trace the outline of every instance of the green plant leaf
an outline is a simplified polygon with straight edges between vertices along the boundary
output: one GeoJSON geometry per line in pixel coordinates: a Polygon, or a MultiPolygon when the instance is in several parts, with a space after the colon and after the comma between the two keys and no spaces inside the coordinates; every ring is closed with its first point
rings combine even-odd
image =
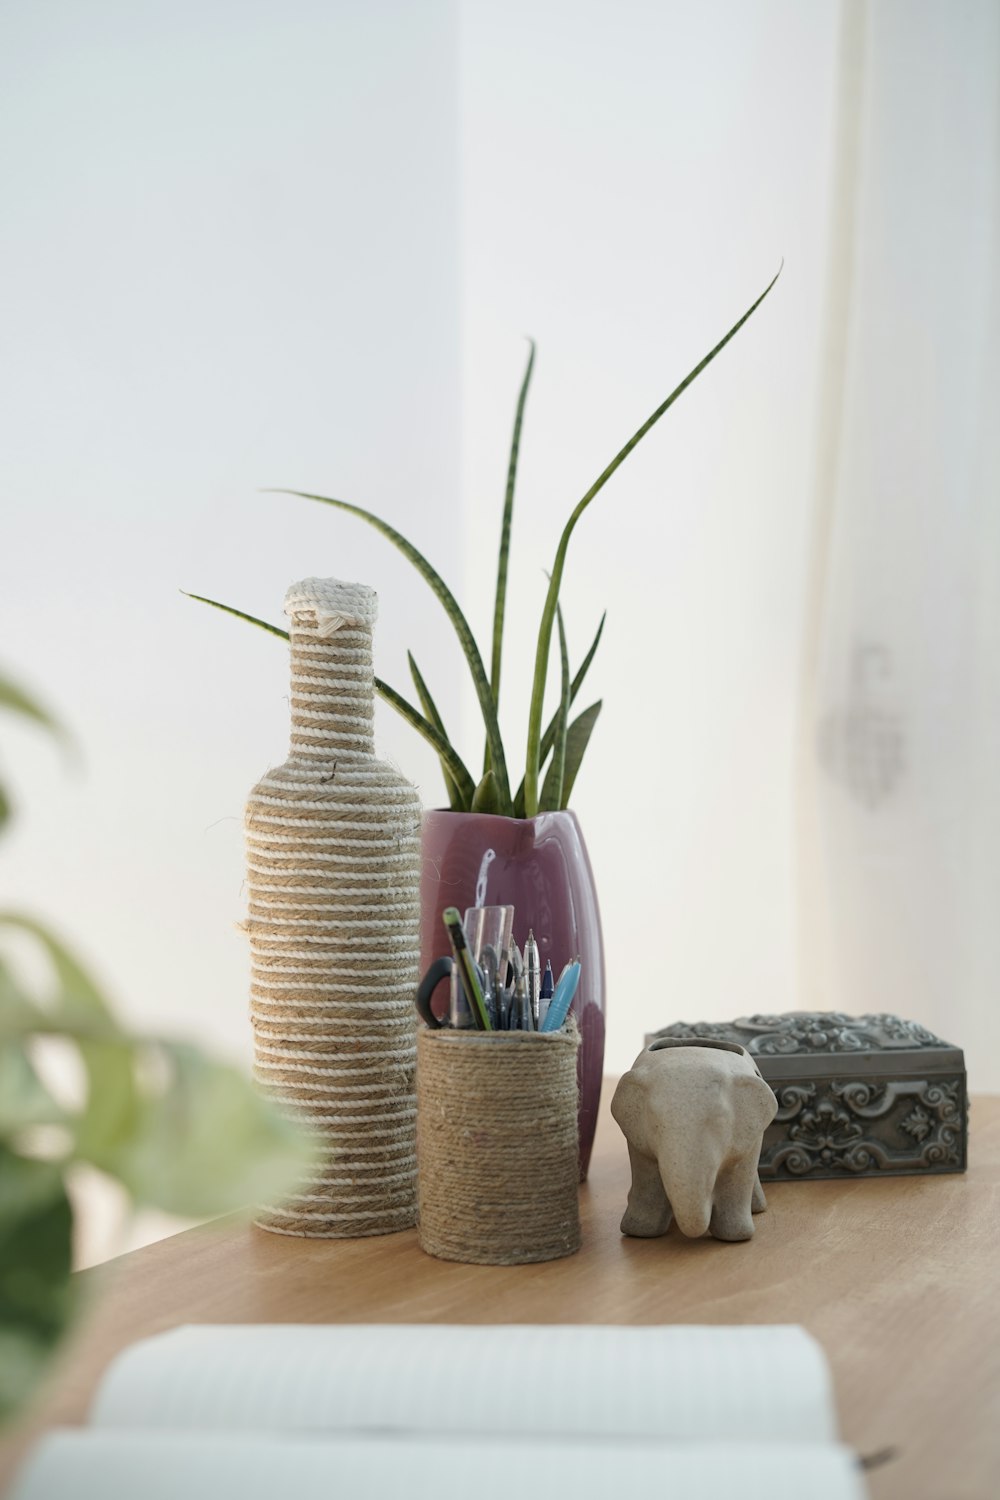
{"type": "MultiPolygon", "coordinates": [[[[606,610],[601,619],[593,641],[571,684],[570,703],[574,702],[597,650],[603,631],[606,619],[606,610]]],[[[546,759],[553,747],[559,719],[558,709],[550,721],[542,738],[540,749],[540,764],[544,765],[546,759]]],[[[514,798],[514,817],[521,818],[525,817],[524,802],[524,779],[522,778],[514,798]]],[[[567,805],[569,792],[564,786],[563,806],[567,805]]]]}
{"type": "Polygon", "coordinates": [[[534,341],[529,339],[529,355],[517,403],[510,449],[499,553],[493,627],[491,669],[491,681],[494,704],[499,707],[499,696],[511,526],[522,425],[527,394],[533,370],[536,348],[534,341]]]}
{"type": "Polygon", "coordinates": [[[24,1039],[12,1039],[0,1044],[0,1137],[9,1141],[25,1128],[39,1125],[64,1124],[67,1120],[66,1113],[44,1085],[27,1050],[24,1039]]]}
{"type": "Polygon", "coordinates": [[[0,910],[0,927],[8,927],[28,933],[43,947],[52,965],[57,983],[56,1002],[66,1020],[98,1021],[105,1027],[115,1025],[107,1002],[92,978],[60,941],[39,922],[22,914],[7,910],[0,910]]]}
{"type": "Polygon", "coordinates": [[[376,692],[400,714],[432,747],[455,781],[462,796],[471,803],[475,788],[471,775],[446,738],[400,694],[376,676],[374,683],[376,692]]]}
{"type": "MultiPolygon", "coordinates": [[[[598,701],[580,714],[569,726],[567,736],[565,768],[561,807],[567,807],[593,729],[602,708],[602,701],[598,701]]],[[[546,795],[543,786],[543,800],[546,795]]],[[[546,780],[551,772],[551,765],[546,780]]]]}
{"type": "Polygon", "coordinates": [[[539,804],[538,789],[542,714],[552,631],[569,541],[580,518],[596,496],[637,445],[678,398],[709,365],[753,314],[772,289],[780,274],[781,269],[739,320],[654,411],[613,458],[575,507],[562,533],[553,565],[538,636],[528,728],[525,779],[525,809],[527,817],[534,816],[539,804]]]}
{"type": "Polygon", "coordinates": [[[72,1212],[60,1171],[49,1163],[23,1158],[0,1144],[0,1422],[12,1415],[27,1399],[44,1374],[53,1351],[75,1311],[76,1295],[71,1278],[72,1236],[72,1212]]]}
{"type": "Polygon", "coordinates": [[[303,1127],[287,1118],[234,1067],[213,1061],[188,1044],[158,1043],[156,1051],[168,1074],[155,1091],[144,1098],[136,1126],[121,1142],[112,1167],[137,1202],[175,1214],[197,1217],[226,1213],[279,1198],[299,1184],[315,1159],[315,1146],[303,1127]]]}
{"type": "Polygon", "coordinates": [[[85,1105],[76,1123],[74,1145],[74,1155],[105,1171],[116,1175],[123,1148],[139,1128],[143,1107],[136,1071],[137,1044],[128,1039],[93,1039],[77,1034],[75,1040],[87,1074],[87,1095],[85,1105]]]}
{"type": "MultiPolygon", "coordinates": [[[[424,714],[431,725],[445,739],[450,743],[446,730],[434,700],[411,652],[407,652],[407,656],[411,674],[424,714]]],[[[463,796],[445,761],[441,760],[441,768],[451,809],[459,811],[468,810],[469,803],[463,796]]]]}
{"type": "Polygon", "coordinates": [[[0,1046],[10,1038],[20,1042],[24,1037],[33,1034],[42,1018],[42,1013],[32,997],[26,994],[8,964],[0,960],[0,1046]]]}
{"type": "Polygon", "coordinates": [[[483,717],[488,742],[490,763],[496,775],[501,803],[510,811],[510,793],[506,760],[490,683],[487,678],[479,650],[466,617],[442,578],[416,548],[394,528],[369,511],[345,501],[306,492],[279,489],[267,492],[291,495],[338,508],[363,520],[394,544],[424,578],[442,605],[456,633],[470,669],[483,717]]]}
{"type": "Polygon", "coordinates": [[[503,809],[498,793],[496,779],[492,769],[488,769],[484,774],[475,791],[471,806],[473,812],[499,815],[503,816],[503,809]]]}
{"type": "Polygon", "coordinates": [[[571,687],[569,670],[568,653],[562,610],[557,606],[557,621],[560,649],[561,691],[552,761],[544,782],[540,803],[540,811],[553,811],[564,807],[564,784],[571,687]]]}
{"type": "Polygon", "coordinates": [[[57,737],[65,740],[69,737],[62,725],[34,698],[21,688],[0,675],[0,709],[4,709],[30,719],[57,737]]]}
{"type": "Polygon", "coordinates": [[[288,641],[290,637],[288,632],[281,628],[221,602],[183,590],[181,592],[184,596],[203,603],[241,619],[254,625],[268,633],[288,641]]]}
{"type": "Polygon", "coordinates": [[[57,938],[37,921],[12,912],[0,912],[0,925],[27,932],[43,947],[54,971],[57,985],[53,1007],[36,1013],[45,1030],[57,1029],[73,1036],[88,1075],[87,1101],[78,1119],[73,1123],[76,1154],[100,1167],[108,1166],[108,1150],[134,1126],[137,1104],[131,1043],[119,1032],[107,1001],[85,969],[57,938]]]}

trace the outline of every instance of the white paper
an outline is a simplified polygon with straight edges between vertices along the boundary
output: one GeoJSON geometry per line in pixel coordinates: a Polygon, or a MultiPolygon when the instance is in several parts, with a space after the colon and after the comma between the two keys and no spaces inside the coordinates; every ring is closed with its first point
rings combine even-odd
{"type": "Polygon", "coordinates": [[[678,1439],[688,1441],[761,1440],[824,1442],[836,1437],[828,1371],[821,1349],[803,1329],[791,1327],[700,1327],[353,1325],[193,1325],[141,1342],[117,1357],[99,1388],[90,1421],[98,1426],[273,1432],[447,1434],[678,1439]]]}
{"type": "Polygon", "coordinates": [[[650,1494],[661,1500],[769,1500],[807,1494],[810,1500],[864,1500],[865,1488],[848,1451],[835,1445],[772,1444],[671,1445],[642,1442],[523,1442],[458,1439],[275,1439],[250,1435],[115,1432],[89,1430],[53,1433],[39,1445],[16,1481],[10,1500],[246,1500],[281,1500],[288,1495],[336,1500],[543,1500],[606,1500],[620,1494],[650,1494]]]}

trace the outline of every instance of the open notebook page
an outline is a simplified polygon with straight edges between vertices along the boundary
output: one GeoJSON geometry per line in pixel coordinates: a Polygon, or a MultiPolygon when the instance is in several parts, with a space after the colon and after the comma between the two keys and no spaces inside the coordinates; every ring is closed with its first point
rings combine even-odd
{"type": "Polygon", "coordinates": [[[324,1500],[518,1500],[548,1500],[570,1494],[574,1500],[605,1500],[617,1494],[655,1494],[658,1500],[771,1500],[776,1497],[808,1495],[810,1500],[863,1500],[865,1488],[848,1451],[834,1445],[770,1444],[667,1445],[636,1441],[606,1443],[452,1439],[272,1438],[243,1434],[109,1432],[89,1430],[54,1433],[39,1445],[19,1476],[10,1500],[137,1500],[224,1500],[271,1500],[285,1496],[322,1496],[324,1500]]]}
{"type": "Polygon", "coordinates": [[[116,1358],[100,1385],[90,1420],[97,1426],[334,1433],[499,1434],[716,1440],[831,1441],[836,1435],[827,1364],[820,1348],[803,1329],[792,1327],[694,1327],[355,1325],[186,1326],[137,1344],[116,1358]]]}

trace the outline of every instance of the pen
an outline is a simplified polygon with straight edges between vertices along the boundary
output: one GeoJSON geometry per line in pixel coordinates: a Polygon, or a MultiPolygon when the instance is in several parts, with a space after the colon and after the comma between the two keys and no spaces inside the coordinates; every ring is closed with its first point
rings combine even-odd
{"type": "Polygon", "coordinates": [[[544,973],[542,977],[539,999],[539,1029],[541,1029],[554,992],[554,979],[551,961],[547,959],[544,973]]]}
{"type": "Polygon", "coordinates": [[[534,1026],[536,1030],[539,1018],[539,1006],[541,975],[539,953],[533,931],[530,927],[524,950],[524,964],[526,985],[534,1026]]]}
{"type": "Polygon", "coordinates": [[[455,960],[469,1004],[478,1029],[489,1031],[493,1030],[482,991],[471,956],[460,914],[455,907],[444,909],[443,918],[455,960]]]}
{"type": "Polygon", "coordinates": [[[564,970],[557,985],[546,1015],[544,1023],[540,1029],[545,1033],[560,1029],[564,1023],[579,982],[582,965],[578,958],[564,970]]]}
{"type": "Polygon", "coordinates": [[[510,1026],[511,1030],[534,1031],[532,1010],[527,992],[524,973],[518,973],[515,983],[514,995],[511,1007],[510,1026]]]}
{"type": "Polygon", "coordinates": [[[491,944],[487,944],[482,951],[478,967],[488,1013],[494,1029],[501,1029],[499,1011],[498,960],[496,950],[491,944]]]}

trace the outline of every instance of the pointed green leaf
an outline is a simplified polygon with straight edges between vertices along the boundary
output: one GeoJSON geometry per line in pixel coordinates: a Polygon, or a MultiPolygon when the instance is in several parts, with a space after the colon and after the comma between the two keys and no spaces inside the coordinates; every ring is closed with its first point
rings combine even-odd
{"type": "Polygon", "coordinates": [[[289,633],[281,628],[218,601],[183,590],[180,591],[184,596],[206,604],[250,623],[269,633],[285,640],[289,640],[289,633]]]}
{"type": "Polygon", "coordinates": [[[266,492],[285,494],[307,499],[340,509],[365,521],[394,544],[424,578],[444,608],[460,642],[470,669],[484,721],[489,748],[490,762],[496,774],[500,797],[505,808],[509,808],[510,796],[506,759],[491,689],[477,644],[464,614],[450,590],[437,572],[415,547],[394,528],[369,511],[345,501],[306,492],[279,489],[266,492]]]}
{"type": "Polygon", "coordinates": [[[565,774],[563,784],[562,809],[568,806],[583,757],[602,707],[600,700],[581,713],[569,726],[567,738],[565,774]]]}
{"type": "MultiPolygon", "coordinates": [[[[572,681],[570,695],[570,704],[574,702],[597,650],[603,631],[606,619],[606,610],[602,617],[592,644],[572,681]]],[[[558,724],[559,714],[557,710],[550,721],[542,738],[540,750],[540,765],[544,765],[545,761],[552,749],[558,724]]],[[[522,778],[514,798],[514,817],[521,818],[525,817],[524,802],[524,779],[522,778]]],[[[568,794],[564,786],[564,806],[568,794]]]]}
{"type": "Polygon", "coordinates": [[[389,685],[376,677],[374,683],[376,692],[400,714],[432,747],[453,778],[463,798],[471,802],[476,787],[469,772],[446,738],[411,704],[389,685]]]}
{"type": "Polygon", "coordinates": [[[534,341],[529,339],[529,355],[516,407],[509,459],[499,553],[492,642],[491,681],[494,704],[499,706],[499,695],[504,621],[512,514],[522,425],[527,394],[532,374],[536,347],[534,341]]]}
{"type": "Polygon", "coordinates": [[[561,680],[561,692],[552,762],[544,783],[540,804],[540,812],[559,810],[564,804],[564,783],[570,700],[570,680],[568,654],[562,610],[557,605],[557,622],[560,646],[561,680]]]}
{"type": "Polygon", "coordinates": [[[484,774],[475,791],[471,806],[472,812],[503,815],[503,808],[499,798],[496,779],[492,769],[488,769],[484,774]]]}
{"type": "MultiPolygon", "coordinates": [[[[448,741],[448,735],[434,700],[411,652],[407,652],[407,656],[412,678],[425,715],[429,723],[448,741]]],[[[452,810],[468,810],[468,803],[464,800],[460,790],[446,763],[442,760],[441,767],[452,810]]]]}
{"type": "Polygon", "coordinates": [[[655,410],[610,462],[575,507],[562,533],[552,570],[538,635],[527,740],[525,782],[525,810],[528,817],[535,815],[539,805],[538,786],[540,762],[541,724],[549,656],[556,609],[569,542],[579,520],[592,501],[641,440],[687,388],[715,358],[753,314],[773,287],[780,274],[780,271],[740,319],[655,410]]]}

